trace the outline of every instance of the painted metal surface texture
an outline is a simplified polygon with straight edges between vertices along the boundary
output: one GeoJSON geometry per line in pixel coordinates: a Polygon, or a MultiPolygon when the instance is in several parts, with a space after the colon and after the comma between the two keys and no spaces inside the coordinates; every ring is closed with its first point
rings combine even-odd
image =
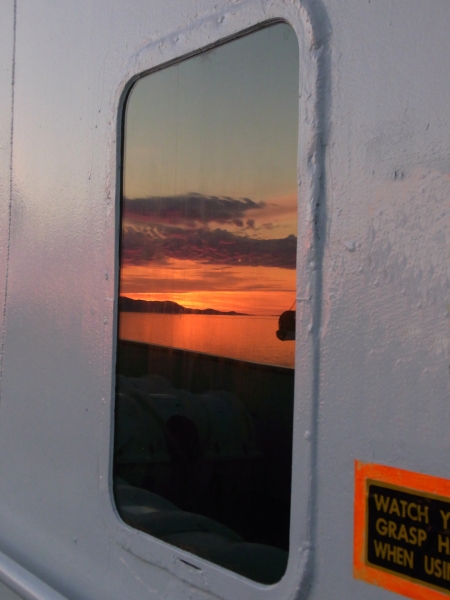
{"type": "Polygon", "coordinates": [[[12,121],[14,45],[14,2],[7,2],[2,8],[2,17],[0,23],[0,312],[1,318],[0,349],[0,385],[1,387],[3,345],[5,288],[7,276],[7,265],[9,246],[9,226],[11,187],[11,155],[12,121]]]}
{"type": "MultiPolygon", "coordinates": [[[[450,6],[443,0],[431,4],[418,1],[300,0],[194,0],[164,3],[155,0],[58,2],[54,0],[2,0],[0,26],[0,311],[7,281],[0,406],[0,552],[24,570],[15,589],[24,597],[108,600],[142,598],[343,598],[388,599],[392,593],[352,578],[354,459],[382,464],[449,479],[450,311],[449,211],[450,207],[450,80],[448,73],[450,6]],[[299,212],[296,399],[290,560],[286,576],[273,587],[259,585],[156,541],[120,522],[112,502],[111,470],[114,376],[121,110],[130,83],[140,74],[277,17],[290,22],[299,39],[300,55],[299,212]],[[39,591],[28,583],[26,572],[47,586],[39,591]],[[12,112],[12,66],[15,53],[14,108],[12,112]],[[8,234],[11,189],[11,228],[8,234]]],[[[8,584],[7,566],[0,576],[8,584]]]]}
{"type": "Polygon", "coordinates": [[[9,588],[2,583],[0,583],[0,598],[3,600],[20,600],[20,596],[16,594],[9,588]]]}

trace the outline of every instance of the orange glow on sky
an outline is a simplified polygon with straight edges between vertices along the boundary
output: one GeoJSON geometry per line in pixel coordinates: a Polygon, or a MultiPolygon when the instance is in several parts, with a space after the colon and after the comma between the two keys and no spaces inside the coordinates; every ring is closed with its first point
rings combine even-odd
{"type": "Polygon", "coordinates": [[[255,315],[277,315],[290,308],[295,299],[295,271],[270,267],[249,267],[205,265],[193,261],[172,259],[169,264],[161,265],[151,263],[147,265],[124,265],[121,272],[121,294],[134,299],[151,300],[170,300],[189,308],[212,308],[217,310],[242,312],[255,315]]]}
{"type": "Polygon", "coordinates": [[[189,308],[203,309],[210,308],[224,312],[233,311],[250,315],[271,316],[279,316],[282,312],[291,308],[295,298],[295,294],[290,292],[186,292],[188,293],[156,294],[147,293],[139,294],[126,294],[129,298],[144,300],[170,300],[189,308]]]}

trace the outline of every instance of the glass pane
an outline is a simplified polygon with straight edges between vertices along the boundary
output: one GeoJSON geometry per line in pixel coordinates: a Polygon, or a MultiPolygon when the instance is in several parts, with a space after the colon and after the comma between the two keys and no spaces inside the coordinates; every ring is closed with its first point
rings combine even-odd
{"type": "Polygon", "coordinates": [[[296,36],[289,26],[281,22],[139,79],[132,89],[126,105],[125,124],[114,469],[115,500],[121,517],[131,526],[261,583],[276,583],[284,573],[288,557],[293,408],[297,222],[298,52],[296,36]]]}

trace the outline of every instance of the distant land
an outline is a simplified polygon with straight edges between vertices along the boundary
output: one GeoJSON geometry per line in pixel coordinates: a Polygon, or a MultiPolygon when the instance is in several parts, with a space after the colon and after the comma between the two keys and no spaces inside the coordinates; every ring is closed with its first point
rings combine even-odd
{"type": "Polygon", "coordinates": [[[250,316],[249,314],[232,311],[224,312],[209,308],[205,309],[197,309],[187,308],[173,301],[155,301],[135,300],[125,296],[119,296],[119,312],[126,312],[153,313],[176,314],[194,314],[217,315],[242,316],[250,316]]]}

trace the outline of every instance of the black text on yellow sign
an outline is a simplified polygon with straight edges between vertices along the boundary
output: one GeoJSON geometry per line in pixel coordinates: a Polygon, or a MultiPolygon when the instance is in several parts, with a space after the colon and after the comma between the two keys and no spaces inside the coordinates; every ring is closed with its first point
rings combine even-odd
{"type": "Polygon", "coordinates": [[[381,482],[367,480],[367,511],[366,562],[373,567],[380,568],[449,593],[450,589],[450,501],[431,495],[418,493],[396,486],[384,486],[381,482]]]}

